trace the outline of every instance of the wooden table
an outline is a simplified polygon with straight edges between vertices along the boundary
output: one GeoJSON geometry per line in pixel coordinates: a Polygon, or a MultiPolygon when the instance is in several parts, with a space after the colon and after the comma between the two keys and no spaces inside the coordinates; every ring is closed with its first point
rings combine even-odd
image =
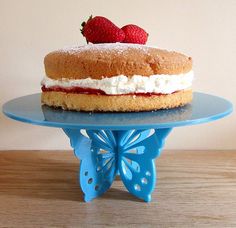
{"type": "Polygon", "coordinates": [[[158,171],[158,180],[157,187],[153,194],[152,202],[146,203],[130,195],[124,188],[121,181],[117,179],[110,190],[101,197],[89,203],[84,203],[82,193],[77,183],[77,173],[79,162],[71,152],[55,151],[1,151],[0,155],[0,227],[101,227],[111,226],[124,227],[236,227],[236,151],[164,151],[161,157],[157,159],[158,171]]]}

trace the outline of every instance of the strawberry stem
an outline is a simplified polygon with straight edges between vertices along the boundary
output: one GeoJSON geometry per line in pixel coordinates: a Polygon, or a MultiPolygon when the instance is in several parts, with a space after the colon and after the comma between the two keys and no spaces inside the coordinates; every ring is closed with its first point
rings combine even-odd
{"type": "MultiPolygon", "coordinates": [[[[83,36],[84,36],[83,32],[84,28],[88,21],[92,19],[93,17],[91,14],[90,16],[86,22],[84,20],[81,24],[82,28],[80,30],[83,36]]],[[[88,43],[88,42],[87,41],[87,43],[88,43]]]]}

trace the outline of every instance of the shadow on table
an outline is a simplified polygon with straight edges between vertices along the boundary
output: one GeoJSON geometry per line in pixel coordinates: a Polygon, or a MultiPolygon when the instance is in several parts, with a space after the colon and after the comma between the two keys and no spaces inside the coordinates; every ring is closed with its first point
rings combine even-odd
{"type": "Polygon", "coordinates": [[[127,190],[123,189],[123,190],[116,188],[111,187],[105,194],[100,197],[101,199],[105,199],[118,200],[127,201],[140,202],[144,203],[144,201],[135,197],[136,196],[131,195],[127,190]]]}

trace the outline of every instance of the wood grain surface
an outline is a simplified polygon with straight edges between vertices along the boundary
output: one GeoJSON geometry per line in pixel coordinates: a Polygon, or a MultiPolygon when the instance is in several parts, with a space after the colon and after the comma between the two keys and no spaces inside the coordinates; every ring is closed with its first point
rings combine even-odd
{"type": "Polygon", "coordinates": [[[77,173],[79,162],[74,156],[72,152],[54,151],[1,151],[0,156],[0,227],[105,227],[109,226],[124,227],[236,227],[236,151],[164,151],[161,157],[157,159],[158,173],[158,182],[150,203],[145,203],[129,194],[123,186],[121,180],[117,179],[110,190],[101,197],[89,203],[84,203],[82,193],[77,182],[77,173]]]}

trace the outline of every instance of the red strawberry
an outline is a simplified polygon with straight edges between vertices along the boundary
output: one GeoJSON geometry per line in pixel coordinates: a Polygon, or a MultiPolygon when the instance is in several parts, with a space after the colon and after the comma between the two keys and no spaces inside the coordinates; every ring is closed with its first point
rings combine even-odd
{"type": "Polygon", "coordinates": [[[96,43],[110,43],[121,42],[124,40],[125,36],[124,32],[113,23],[109,20],[106,18],[101,16],[97,16],[93,18],[92,19],[92,15],[88,20],[87,22],[83,22],[81,31],[84,37],[86,38],[87,42],[96,43]]]}
{"type": "Polygon", "coordinates": [[[136,25],[130,24],[120,28],[124,31],[125,35],[125,39],[122,41],[125,43],[133,43],[142,44],[146,44],[148,36],[148,33],[143,29],[136,25]]]}

